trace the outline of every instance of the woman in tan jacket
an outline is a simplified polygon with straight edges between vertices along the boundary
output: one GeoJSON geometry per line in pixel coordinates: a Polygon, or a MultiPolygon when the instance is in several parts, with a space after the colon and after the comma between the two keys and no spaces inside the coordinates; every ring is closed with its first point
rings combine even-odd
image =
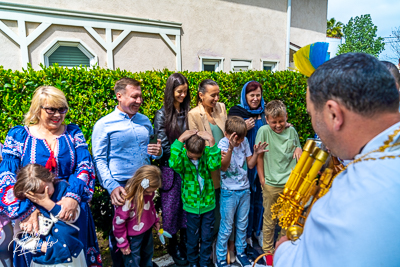
{"type": "MultiPolygon", "coordinates": [[[[220,140],[224,137],[225,123],[227,119],[227,115],[224,103],[218,102],[219,98],[219,92],[220,92],[218,84],[214,81],[210,79],[206,79],[201,82],[198,89],[197,100],[197,106],[188,112],[188,118],[189,130],[207,131],[208,133],[212,134],[215,140],[215,144],[218,144],[220,140]]],[[[214,182],[215,189],[220,189],[220,175],[219,171],[213,173],[212,177],[214,182]]]]}
{"type": "MultiPolygon", "coordinates": [[[[210,79],[206,79],[201,82],[198,89],[197,100],[197,106],[188,112],[188,124],[190,130],[206,131],[211,134],[212,134],[215,140],[216,146],[224,136],[225,127],[225,123],[227,119],[227,115],[225,105],[222,103],[218,102],[220,90],[218,84],[214,81],[210,79]]],[[[210,173],[214,183],[216,204],[215,213],[214,235],[215,237],[218,233],[220,222],[220,207],[219,203],[220,195],[220,170],[210,173]]]]}

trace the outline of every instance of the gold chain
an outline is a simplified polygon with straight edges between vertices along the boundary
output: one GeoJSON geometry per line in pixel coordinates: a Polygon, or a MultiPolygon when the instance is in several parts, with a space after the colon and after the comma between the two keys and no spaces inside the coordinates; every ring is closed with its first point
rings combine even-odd
{"type": "Polygon", "coordinates": [[[354,160],[344,167],[344,169],[338,172],[333,178],[334,179],[351,165],[359,162],[371,160],[378,160],[376,159],[382,160],[388,158],[395,159],[393,158],[400,157],[400,155],[396,156],[385,156],[377,158],[365,158],[369,155],[376,152],[384,152],[386,149],[398,146],[400,146],[400,143],[389,144],[393,141],[395,136],[399,133],[400,133],[400,129],[396,129],[393,134],[389,135],[389,139],[388,140],[384,142],[384,145],[375,150],[369,152],[359,158],[355,160],[354,160]]]}

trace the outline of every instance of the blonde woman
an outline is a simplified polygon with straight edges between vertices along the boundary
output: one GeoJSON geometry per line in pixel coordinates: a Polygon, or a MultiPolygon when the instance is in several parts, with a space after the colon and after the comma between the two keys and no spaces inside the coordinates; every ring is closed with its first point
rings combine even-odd
{"type": "MultiPolygon", "coordinates": [[[[81,216],[74,224],[80,228],[79,235],[79,240],[84,244],[87,266],[101,266],[101,260],[95,231],[94,222],[87,203],[91,200],[94,188],[94,171],[91,157],[84,137],[78,126],[73,124],[65,125],[64,120],[69,108],[65,95],[61,90],[51,86],[40,86],[34,93],[29,111],[25,116],[24,126],[16,126],[9,131],[6,137],[3,150],[3,160],[0,164],[0,216],[5,216],[13,220],[18,219],[21,223],[20,228],[28,232],[38,232],[38,221],[37,217],[39,212],[30,200],[18,200],[13,193],[13,187],[15,183],[17,170],[31,163],[41,164],[56,175],[57,179],[67,180],[69,184],[65,197],[57,203],[63,207],[58,215],[61,220],[70,220],[76,217],[78,204],[82,212],[86,213],[86,216],[81,216]]],[[[14,253],[14,266],[30,266],[32,259],[30,253],[22,255],[14,253]]]]}

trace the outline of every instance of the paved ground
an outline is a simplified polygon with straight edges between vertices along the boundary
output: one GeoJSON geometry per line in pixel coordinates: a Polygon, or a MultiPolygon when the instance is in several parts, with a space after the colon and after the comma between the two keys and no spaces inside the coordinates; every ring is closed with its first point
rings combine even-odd
{"type": "MultiPolygon", "coordinates": [[[[167,254],[168,255],[164,255],[164,256],[154,260],[159,266],[160,267],[164,267],[168,266],[169,267],[174,267],[178,265],[175,265],[171,257],[167,254]]],[[[253,240],[254,248],[260,255],[262,252],[262,250],[258,243],[256,239],[253,240]]],[[[240,266],[236,261],[235,263],[231,264],[232,267],[240,266]]],[[[264,266],[266,265],[262,265],[256,264],[259,266],[264,266]]],[[[184,266],[179,266],[182,267],[184,266]]],[[[187,267],[186,265],[185,267],[187,267]]]]}

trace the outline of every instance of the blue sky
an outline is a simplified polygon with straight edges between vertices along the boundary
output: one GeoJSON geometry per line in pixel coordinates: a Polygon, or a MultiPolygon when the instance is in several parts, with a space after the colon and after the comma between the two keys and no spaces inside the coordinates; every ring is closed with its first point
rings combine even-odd
{"type": "MultiPolygon", "coordinates": [[[[333,17],[337,20],[347,24],[350,18],[366,14],[370,14],[373,22],[378,28],[377,35],[383,37],[389,37],[395,27],[400,27],[400,0],[328,0],[328,19],[333,17]]],[[[385,45],[385,51],[382,52],[379,57],[382,60],[389,60],[389,58],[395,56],[388,45],[385,45]]],[[[390,60],[394,63],[399,63],[395,60],[390,60]]],[[[386,41],[391,39],[385,39],[386,41]]]]}

